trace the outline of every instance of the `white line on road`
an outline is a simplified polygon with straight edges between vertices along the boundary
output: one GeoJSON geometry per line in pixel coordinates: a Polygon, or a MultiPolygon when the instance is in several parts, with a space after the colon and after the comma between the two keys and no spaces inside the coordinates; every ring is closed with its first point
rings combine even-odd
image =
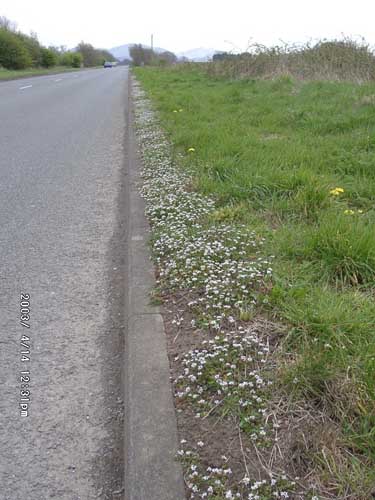
{"type": "Polygon", "coordinates": [[[20,87],[19,90],[22,90],[27,89],[32,87],[34,85],[28,85],[26,86],[20,87]]]}
{"type": "Polygon", "coordinates": [[[62,78],[54,80],[54,82],[57,82],[62,81],[62,78]]]}

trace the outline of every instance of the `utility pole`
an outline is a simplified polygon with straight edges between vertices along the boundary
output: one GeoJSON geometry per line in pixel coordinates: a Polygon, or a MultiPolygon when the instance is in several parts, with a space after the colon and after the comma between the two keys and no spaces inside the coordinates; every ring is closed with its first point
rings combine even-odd
{"type": "Polygon", "coordinates": [[[151,49],[153,52],[153,39],[154,35],[152,33],[151,35],[151,49]]]}

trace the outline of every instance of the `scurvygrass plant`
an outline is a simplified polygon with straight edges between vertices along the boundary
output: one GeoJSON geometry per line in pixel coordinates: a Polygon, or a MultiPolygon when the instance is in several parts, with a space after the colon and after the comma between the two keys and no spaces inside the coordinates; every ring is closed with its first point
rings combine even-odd
{"type": "Polygon", "coordinates": [[[176,380],[177,395],[178,400],[188,400],[195,409],[195,417],[202,418],[211,413],[226,414],[239,423],[240,428],[244,429],[253,440],[264,440],[266,434],[264,416],[266,412],[266,402],[264,397],[268,387],[273,384],[263,372],[270,346],[265,345],[256,334],[245,330],[240,327],[237,332],[230,332],[224,335],[218,335],[213,339],[203,342],[201,348],[192,350],[183,359],[184,372],[176,380]]]}
{"type": "Polygon", "coordinates": [[[320,500],[316,495],[308,493],[306,497],[298,488],[295,481],[290,480],[284,475],[272,475],[266,479],[258,480],[251,480],[246,474],[236,485],[231,481],[232,471],[228,465],[226,456],[221,457],[221,466],[215,467],[204,467],[200,459],[199,449],[205,446],[203,442],[198,442],[195,450],[186,449],[186,440],[181,440],[181,448],[178,452],[178,456],[185,467],[185,481],[190,494],[189,499],[257,500],[295,499],[320,500]]]}

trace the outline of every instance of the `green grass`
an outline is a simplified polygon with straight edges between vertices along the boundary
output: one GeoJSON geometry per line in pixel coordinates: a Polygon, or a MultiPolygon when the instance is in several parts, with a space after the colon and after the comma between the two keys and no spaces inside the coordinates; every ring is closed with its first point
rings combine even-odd
{"type": "Polygon", "coordinates": [[[349,449],[371,465],[375,466],[375,299],[375,85],[327,81],[303,82],[284,77],[271,80],[249,80],[233,81],[212,77],[194,65],[167,69],[135,69],[136,75],[154,102],[176,154],[183,152],[184,161],[195,170],[197,189],[215,197],[220,207],[213,216],[218,220],[241,220],[267,237],[267,253],[274,255],[274,280],[269,313],[282,319],[290,325],[286,346],[294,351],[296,362],[286,372],[283,383],[298,379],[298,384],[290,384],[299,395],[327,408],[341,426],[349,449]],[[338,187],[344,190],[335,195],[330,192],[338,187]]]}
{"type": "Polygon", "coordinates": [[[21,78],[25,78],[35,76],[53,74],[66,72],[79,71],[81,68],[68,68],[64,66],[57,66],[51,69],[41,68],[37,68],[22,70],[8,70],[4,68],[0,68],[0,80],[12,80],[21,78]]]}

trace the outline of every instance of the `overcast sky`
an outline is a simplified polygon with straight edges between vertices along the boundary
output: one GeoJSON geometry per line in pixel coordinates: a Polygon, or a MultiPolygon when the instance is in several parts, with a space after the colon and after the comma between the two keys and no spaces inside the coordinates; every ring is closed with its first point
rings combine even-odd
{"type": "Polygon", "coordinates": [[[127,43],[150,43],[150,34],[154,33],[154,45],[176,52],[198,47],[232,50],[245,50],[250,41],[271,45],[280,41],[293,42],[339,37],[343,34],[356,37],[363,36],[371,45],[375,45],[375,0],[262,0],[233,0],[229,1],[211,0],[104,0],[59,0],[0,0],[0,14],[16,22],[20,30],[28,33],[32,30],[37,32],[40,41],[46,45],[65,45],[73,48],[81,39],[101,48],[110,48],[127,43]]]}

